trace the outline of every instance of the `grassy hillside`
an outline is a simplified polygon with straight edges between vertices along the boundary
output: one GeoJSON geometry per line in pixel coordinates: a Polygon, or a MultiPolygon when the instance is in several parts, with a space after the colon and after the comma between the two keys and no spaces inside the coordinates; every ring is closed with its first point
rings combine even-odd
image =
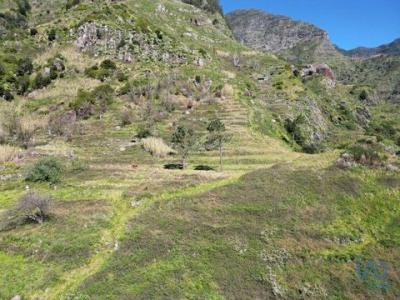
{"type": "Polygon", "coordinates": [[[398,225],[400,176],[398,170],[398,103],[375,100],[374,87],[363,81],[356,85],[329,82],[324,76],[300,77],[301,66],[293,66],[271,54],[252,51],[235,41],[222,16],[178,1],[125,1],[39,1],[22,15],[12,1],[1,2],[0,20],[19,20],[10,26],[1,21],[0,63],[0,263],[0,299],[10,299],[17,295],[30,299],[255,299],[264,298],[311,299],[395,299],[400,290],[398,269],[399,247],[398,225]],[[345,171],[332,166],[342,152],[360,139],[359,143],[379,144],[382,153],[366,153],[388,161],[374,168],[358,165],[345,171]],[[29,212],[20,202],[31,191],[50,197],[52,203],[42,225],[34,221],[40,212],[36,204],[29,212]],[[221,171],[219,150],[205,143],[210,134],[208,124],[217,117],[226,126],[221,171]],[[181,154],[172,136],[180,125],[190,129],[186,142],[196,141],[189,154],[187,169],[180,170],[181,154]],[[369,263],[389,271],[387,276],[375,282],[372,274],[358,269],[369,263]],[[148,138],[155,138],[158,146],[151,149],[148,138]],[[360,118],[366,108],[371,115],[367,120],[360,118]]]}

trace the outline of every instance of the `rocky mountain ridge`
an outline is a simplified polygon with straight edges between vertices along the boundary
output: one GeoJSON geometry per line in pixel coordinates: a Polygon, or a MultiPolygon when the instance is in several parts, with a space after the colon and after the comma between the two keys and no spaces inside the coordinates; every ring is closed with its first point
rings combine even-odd
{"type": "Polygon", "coordinates": [[[327,32],[311,24],[301,21],[294,20],[289,17],[271,14],[260,10],[236,10],[226,15],[227,21],[236,39],[240,42],[251,48],[280,54],[292,61],[297,61],[310,63],[313,62],[322,62],[331,57],[338,57],[339,53],[329,39],[327,32]]]}
{"type": "Polygon", "coordinates": [[[397,39],[396,39],[390,43],[378,46],[378,47],[371,48],[365,47],[359,47],[349,50],[347,50],[339,49],[340,52],[347,56],[355,58],[368,58],[374,56],[381,55],[385,55],[396,56],[400,55],[400,38],[399,38],[397,39]]]}

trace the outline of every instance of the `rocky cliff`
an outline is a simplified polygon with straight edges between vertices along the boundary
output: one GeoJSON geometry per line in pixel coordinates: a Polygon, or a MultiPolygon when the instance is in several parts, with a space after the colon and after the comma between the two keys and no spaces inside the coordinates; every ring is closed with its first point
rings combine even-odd
{"type": "Polygon", "coordinates": [[[309,23],[294,20],[285,16],[273,15],[260,10],[237,10],[226,15],[227,21],[236,39],[246,45],[254,49],[267,51],[280,54],[292,61],[305,62],[320,62],[325,61],[330,58],[340,56],[339,52],[335,48],[329,39],[328,34],[323,30],[309,23]]]}

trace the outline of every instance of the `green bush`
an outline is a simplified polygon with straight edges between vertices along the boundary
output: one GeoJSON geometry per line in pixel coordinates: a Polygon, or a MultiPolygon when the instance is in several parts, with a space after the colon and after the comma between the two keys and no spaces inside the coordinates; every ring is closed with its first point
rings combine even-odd
{"type": "Polygon", "coordinates": [[[380,165],[387,160],[387,155],[386,157],[385,151],[382,145],[372,142],[367,143],[359,143],[351,146],[347,149],[347,153],[353,156],[355,161],[361,164],[366,165],[373,166],[380,165]]]}
{"type": "Polygon", "coordinates": [[[48,40],[51,42],[56,40],[57,36],[56,30],[54,28],[52,29],[48,32],[48,40]]]}
{"type": "Polygon", "coordinates": [[[68,0],[66,4],[66,9],[68,10],[77,5],[80,4],[80,0],[68,0]]]}
{"type": "Polygon", "coordinates": [[[24,59],[19,59],[17,63],[17,75],[20,76],[29,75],[31,74],[33,70],[33,66],[32,61],[30,58],[22,58],[24,59]]]}
{"type": "Polygon", "coordinates": [[[28,0],[17,0],[16,2],[18,9],[18,11],[21,15],[26,16],[27,16],[27,14],[31,9],[31,8],[30,4],[28,0]]]}
{"type": "Polygon", "coordinates": [[[117,67],[115,63],[113,61],[109,60],[105,60],[100,64],[100,68],[98,65],[95,65],[86,69],[85,70],[85,75],[86,75],[91,78],[96,79],[103,81],[107,78],[109,78],[113,76],[115,71],[117,67]]]}
{"type": "Polygon", "coordinates": [[[29,90],[30,84],[30,80],[29,76],[22,76],[24,77],[19,77],[17,83],[17,92],[19,95],[23,95],[29,90]]]}
{"type": "Polygon", "coordinates": [[[359,96],[359,99],[363,101],[368,99],[368,94],[366,90],[362,90],[359,96]]]}
{"type": "Polygon", "coordinates": [[[102,69],[106,69],[115,70],[117,68],[116,64],[111,60],[107,59],[103,61],[100,65],[100,66],[102,69]]]}
{"type": "Polygon", "coordinates": [[[35,89],[39,89],[43,88],[47,86],[51,83],[51,81],[50,77],[45,76],[44,77],[40,71],[39,73],[37,73],[35,78],[34,79],[33,84],[33,88],[35,89]]]}
{"type": "Polygon", "coordinates": [[[41,159],[34,164],[29,170],[26,176],[25,180],[32,182],[48,182],[54,184],[59,182],[61,178],[64,167],[58,159],[54,157],[47,157],[41,159]]]}
{"type": "Polygon", "coordinates": [[[114,91],[109,85],[100,85],[91,92],[80,89],[74,101],[70,103],[70,108],[74,110],[79,118],[87,119],[91,116],[96,114],[100,116],[102,113],[106,112],[109,105],[112,104],[114,91]]]}

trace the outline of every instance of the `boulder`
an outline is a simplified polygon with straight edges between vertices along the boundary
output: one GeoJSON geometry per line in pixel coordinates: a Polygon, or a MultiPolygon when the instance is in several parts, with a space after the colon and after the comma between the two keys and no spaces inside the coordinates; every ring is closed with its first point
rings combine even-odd
{"type": "MultiPolygon", "coordinates": [[[[320,75],[330,79],[330,80],[335,81],[335,77],[334,73],[330,67],[326,64],[311,64],[311,65],[304,66],[300,72],[301,77],[303,78],[312,77],[310,76],[320,75]]],[[[298,73],[297,69],[294,72],[298,73]]]]}

